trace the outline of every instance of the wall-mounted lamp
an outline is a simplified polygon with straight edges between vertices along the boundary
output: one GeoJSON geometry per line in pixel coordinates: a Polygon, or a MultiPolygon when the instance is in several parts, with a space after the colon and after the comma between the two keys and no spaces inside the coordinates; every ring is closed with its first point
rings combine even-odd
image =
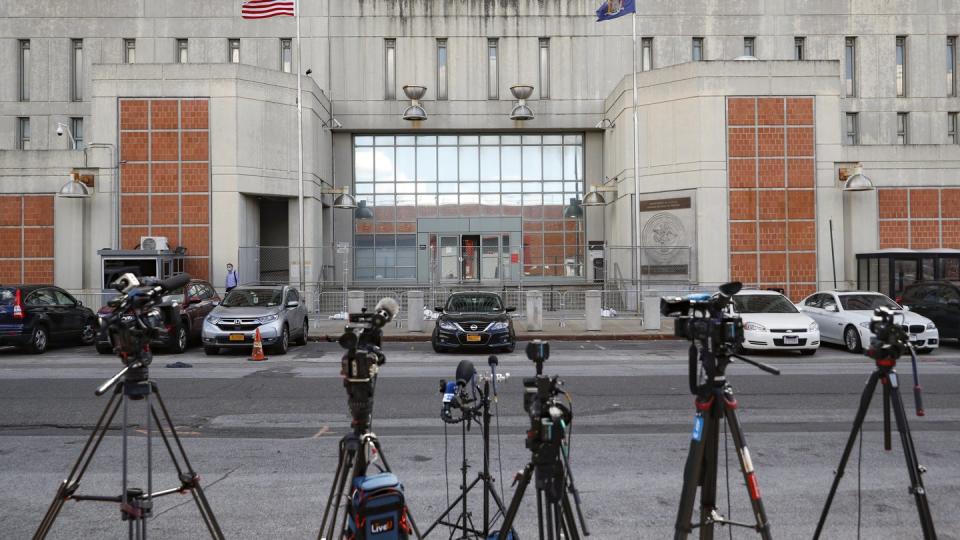
{"type": "Polygon", "coordinates": [[[531,96],[534,89],[533,85],[519,84],[515,84],[510,87],[511,94],[519,101],[516,106],[511,110],[510,117],[511,120],[519,121],[532,120],[534,117],[534,113],[526,104],[526,100],[531,96]]]}
{"type": "Polygon", "coordinates": [[[91,191],[89,186],[80,180],[80,175],[77,172],[71,173],[70,180],[60,188],[57,194],[58,197],[63,198],[89,198],[91,195],[91,191]]]}
{"type": "Polygon", "coordinates": [[[374,218],[374,214],[371,208],[367,206],[367,200],[357,200],[357,206],[354,215],[355,219],[361,220],[372,219],[374,218]]]}
{"type": "Polygon", "coordinates": [[[425,86],[415,85],[404,85],[402,89],[407,98],[411,100],[411,105],[406,108],[402,116],[403,119],[409,121],[423,121],[427,119],[427,114],[421,105],[419,100],[423,98],[427,89],[425,86]]]}
{"type": "Polygon", "coordinates": [[[327,189],[321,190],[321,194],[337,195],[336,196],[333,201],[333,207],[341,209],[354,209],[358,207],[355,198],[349,193],[349,189],[346,185],[338,188],[327,189]]]}
{"type": "Polygon", "coordinates": [[[582,206],[603,206],[607,204],[607,200],[603,193],[613,193],[615,199],[618,189],[616,184],[612,185],[603,184],[599,185],[594,184],[586,194],[581,202],[582,206]]]}
{"type": "Polygon", "coordinates": [[[579,198],[569,198],[570,205],[564,208],[563,217],[566,219],[581,219],[584,215],[584,211],[579,198]]]}
{"type": "Polygon", "coordinates": [[[876,189],[871,179],[864,174],[862,164],[858,163],[854,168],[852,173],[846,180],[843,190],[845,192],[872,191],[876,189]]]}

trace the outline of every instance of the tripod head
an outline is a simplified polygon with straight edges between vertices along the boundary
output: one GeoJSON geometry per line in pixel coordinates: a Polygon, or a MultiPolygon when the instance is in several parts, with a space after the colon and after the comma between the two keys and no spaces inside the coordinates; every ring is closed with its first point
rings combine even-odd
{"type": "Polygon", "coordinates": [[[341,374],[348,397],[348,406],[351,414],[354,431],[359,434],[369,430],[372,420],[374,394],[379,367],[385,363],[386,359],[381,349],[382,337],[382,328],[394,318],[399,311],[399,306],[393,298],[385,297],[379,302],[371,314],[364,309],[359,313],[349,314],[349,322],[337,342],[346,350],[341,359],[341,374]]]}

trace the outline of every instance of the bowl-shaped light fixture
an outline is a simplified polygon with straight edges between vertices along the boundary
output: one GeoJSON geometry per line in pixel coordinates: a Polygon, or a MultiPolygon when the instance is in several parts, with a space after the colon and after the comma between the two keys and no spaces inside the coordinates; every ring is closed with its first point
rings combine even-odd
{"type": "Polygon", "coordinates": [[[534,119],[534,113],[526,104],[526,100],[531,96],[534,89],[533,85],[519,84],[515,84],[510,87],[511,94],[518,100],[517,105],[513,108],[510,114],[510,119],[516,121],[522,121],[534,119]]]}
{"type": "Polygon", "coordinates": [[[411,100],[411,105],[406,108],[402,116],[403,119],[409,121],[422,121],[427,119],[427,114],[425,110],[420,104],[419,100],[424,96],[427,89],[425,86],[417,85],[404,85],[402,89],[407,98],[411,100]]]}
{"type": "Polygon", "coordinates": [[[870,191],[875,190],[875,186],[870,178],[863,174],[863,169],[861,164],[857,164],[852,175],[847,178],[843,190],[847,192],[866,191],[870,191]]]}
{"type": "Polygon", "coordinates": [[[569,219],[579,219],[583,218],[584,214],[583,209],[581,205],[581,201],[577,198],[569,199],[570,204],[564,210],[563,214],[564,218],[569,219]]]}
{"type": "Polygon", "coordinates": [[[596,186],[592,186],[590,190],[584,197],[581,203],[582,206],[603,206],[607,204],[604,195],[596,189],[596,186]]]}
{"type": "Polygon", "coordinates": [[[57,194],[58,197],[65,198],[89,198],[91,194],[90,188],[82,182],[81,183],[76,175],[72,175],[69,181],[61,187],[57,194]]]}
{"type": "Polygon", "coordinates": [[[361,220],[366,219],[373,219],[374,217],[373,211],[367,205],[367,200],[358,200],[356,209],[354,213],[354,217],[361,220]]]}
{"type": "Polygon", "coordinates": [[[357,204],[355,198],[350,194],[345,192],[336,197],[333,202],[333,207],[340,209],[353,209],[357,208],[357,204]]]}

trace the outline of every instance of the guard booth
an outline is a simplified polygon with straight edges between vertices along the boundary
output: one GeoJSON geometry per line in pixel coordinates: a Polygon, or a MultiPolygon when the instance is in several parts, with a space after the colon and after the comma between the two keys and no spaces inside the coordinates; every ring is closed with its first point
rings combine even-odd
{"type": "Polygon", "coordinates": [[[146,277],[154,277],[162,280],[183,272],[184,264],[184,253],[179,251],[161,250],[143,250],[137,249],[129,250],[100,249],[97,254],[101,257],[101,272],[102,278],[101,289],[105,292],[113,290],[111,284],[124,273],[132,273],[139,278],[146,277]]]}
{"type": "Polygon", "coordinates": [[[873,252],[856,254],[858,275],[858,289],[880,292],[892,298],[900,295],[906,286],[918,281],[943,280],[960,284],[960,250],[948,249],[915,250],[903,249],[885,249],[873,252]]]}

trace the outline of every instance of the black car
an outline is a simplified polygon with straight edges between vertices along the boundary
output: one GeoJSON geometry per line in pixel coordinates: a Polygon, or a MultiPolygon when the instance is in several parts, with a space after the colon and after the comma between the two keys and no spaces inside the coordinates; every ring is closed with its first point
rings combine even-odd
{"type": "Polygon", "coordinates": [[[467,350],[498,350],[504,352],[511,352],[515,349],[516,339],[512,320],[509,313],[516,310],[512,307],[505,307],[500,297],[496,293],[476,292],[462,292],[452,294],[444,307],[436,307],[434,311],[441,312],[431,339],[435,352],[444,352],[458,349],[467,350]]]}
{"type": "Polygon", "coordinates": [[[940,338],[960,338],[960,287],[949,281],[921,281],[908,285],[898,297],[897,302],[914,312],[931,320],[937,327],[940,338]]]}
{"type": "Polygon", "coordinates": [[[9,285],[0,287],[0,345],[11,345],[19,347],[32,354],[42,354],[51,342],[77,342],[88,345],[94,341],[99,323],[96,314],[61,288],[49,285],[9,285]]]}

